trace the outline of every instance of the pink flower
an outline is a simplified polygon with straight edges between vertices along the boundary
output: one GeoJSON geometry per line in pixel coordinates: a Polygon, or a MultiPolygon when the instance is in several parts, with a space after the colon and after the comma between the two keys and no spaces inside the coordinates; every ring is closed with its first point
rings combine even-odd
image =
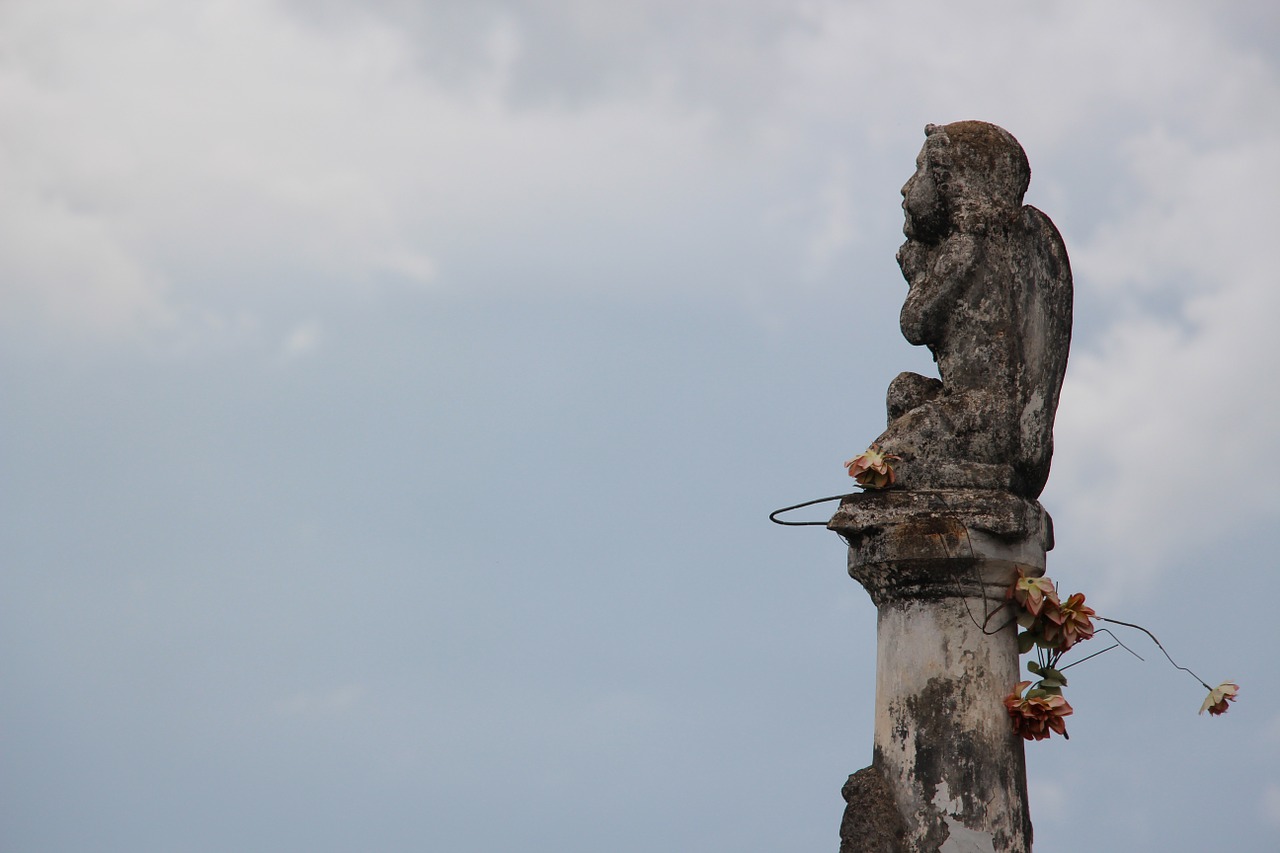
{"type": "Polygon", "coordinates": [[[899,456],[883,453],[875,443],[864,453],[844,463],[850,476],[856,480],[858,484],[871,489],[882,489],[892,485],[895,481],[895,474],[889,460],[900,460],[899,456]]]}
{"type": "Polygon", "coordinates": [[[1021,694],[1031,684],[1030,680],[1018,683],[1010,694],[1003,700],[1013,724],[1013,731],[1027,740],[1040,740],[1048,738],[1053,731],[1066,737],[1065,717],[1073,714],[1073,709],[1062,696],[1041,690],[1030,690],[1025,698],[1021,694]]]}
{"type": "Polygon", "coordinates": [[[1064,652],[1070,649],[1075,643],[1092,638],[1095,628],[1089,617],[1096,616],[1095,611],[1084,604],[1085,596],[1080,593],[1074,593],[1066,601],[1046,611],[1050,624],[1046,625],[1045,635],[1047,640],[1054,644],[1055,651],[1064,652]]]}
{"type": "Polygon", "coordinates": [[[1017,566],[1018,578],[1008,591],[1006,597],[1015,600],[1034,616],[1039,616],[1046,602],[1055,606],[1059,605],[1056,589],[1052,581],[1046,577],[1027,577],[1023,568],[1017,566]]]}
{"type": "Polygon", "coordinates": [[[1223,682],[1218,687],[1211,689],[1209,694],[1204,701],[1199,713],[1203,714],[1207,709],[1211,715],[1221,715],[1227,712],[1229,702],[1234,702],[1239,691],[1239,686],[1231,682],[1223,682]]]}

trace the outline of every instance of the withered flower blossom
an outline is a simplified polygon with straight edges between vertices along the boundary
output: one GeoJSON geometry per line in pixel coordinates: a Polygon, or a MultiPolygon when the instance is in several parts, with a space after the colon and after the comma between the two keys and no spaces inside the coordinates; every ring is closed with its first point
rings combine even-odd
{"type": "Polygon", "coordinates": [[[1040,740],[1048,738],[1053,731],[1068,738],[1064,718],[1074,712],[1063,696],[1040,690],[1031,690],[1025,698],[1022,693],[1031,684],[1030,680],[1018,683],[1012,692],[1003,700],[1012,721],[1014,732],[1027,740],[1040,740]]]}
{"type": "Polygon", "coordinates": [[[899,456],[883,453],[877,444],[873,444],[864,453],[844,463],[850,476],[854,478],[858,484],[870,489],[882,489],[892,485],[895,481],[895,475],[890,460],[900,460],[899,456]]]}
{"type": "Polygon", "coordinates": [[[1022,566],[1017,566],[1018,577],[1007,593],[1007,598],[1012,598],[1034,616],[1039,616],[1047,601],[1056,607],[1059,603],[1056,589],[1051,579],[1047,577],[1027,577],[1022,566]]]}
{"type": "Polygon", "coordinates": [[[1211,689],[1209,694],[1204,701],[1199,713],[1203,714],[1207,709],[1212,717],[1227,713],[1229,702],[1234,702],[1239,691],[1239,686],[1231,682],[1223,682],[1218,687],[1211,689]]]}
{"type": "Polygon", "coordinates": [[[1095,616],[1095,611],[1084,604],[1085,598],[1082,593],[1074,593],[1065,602],[1059,603],[1052,613],[1048,614],[1051,624],[1046,627],[1045,635],[1054,645],[1056,651],[1065,652],[1078,642],[1092,638],[1095,629],[1090,617],[1095,616]]]}

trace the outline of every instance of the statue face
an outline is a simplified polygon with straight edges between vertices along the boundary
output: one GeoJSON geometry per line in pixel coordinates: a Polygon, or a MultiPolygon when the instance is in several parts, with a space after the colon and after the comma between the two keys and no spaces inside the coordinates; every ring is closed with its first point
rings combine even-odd
{"type": "Polygon", "coordinates": [[[917,170],[902,188],[903,202],[902,206],[905,214],[904,234],[910,239],[928,243],[937,243],[944,235],[947,221],[945,205],[933,174],[932,166],[925,145],[917,159],[917,170]]]}

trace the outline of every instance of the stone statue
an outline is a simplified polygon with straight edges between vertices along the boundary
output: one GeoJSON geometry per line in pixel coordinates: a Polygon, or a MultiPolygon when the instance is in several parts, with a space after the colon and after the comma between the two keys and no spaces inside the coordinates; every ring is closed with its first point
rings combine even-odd
{"type": "Polygon", "coordinates": [[[1024,150],[1009,132],[986,122],[964,121],[941,126],[929,125],[915,173],[902,188],[906,238],[896,257],[910,287],[900,316],[901,331],[911,344],[928,346],[937,362],[940,380],[908,372],[899,375],[888,388],[888,428],[876,441],[882,451],[900,457],[895,467],[899,486],[908,489],[1000,489],[1032,500],[1042,492],[1050,469],[1053,423],[1068,356],[1072,317],[1072,279],[1064,243],[1050,219],[1034,207],[1021,205],[1031,174],[1024,150]]]}
{"type": "Polygon", "coordinates": [[[1013,731],[1001,700],[1020,679],[1016,626],[989,619],[1018,573],[1041,577],[1053,539],[1051,519],[1037,500],[1049,476],[1054,418],[1067,361],[1072,317],[1072,281],[1063,241],[1046,215],[1021,203],[1031,177],[1027,157],[1012,135],[989,123],[969,121],[928,127],[916,172],[902,189],[906,240],[897,257],[909,289],[899,320],[910,343],[928,346],[937,362],[940,379],[902,372],[888,387],[888,427],[875,443],[893,466],[883,487],[845,496],[828,526],[849,542],[848,570],[877,604],[877,670],[872,767],[853,775],[846,787],[841,852],[988,850],[994,853],[1029,853],[1032,839],[1022,741],[1013,731]]]}

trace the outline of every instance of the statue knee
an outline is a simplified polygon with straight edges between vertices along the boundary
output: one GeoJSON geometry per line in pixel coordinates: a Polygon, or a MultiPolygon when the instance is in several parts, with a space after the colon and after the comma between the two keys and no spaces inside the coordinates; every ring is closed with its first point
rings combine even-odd
{"type": "Polygon", "coordinates": [[[943,386],[939,379],[926,377],[912,372],[902,372],[892,381],[887,391],[887,403],[888,421],[891,423],[901,417],[907,412],[935,399],[941,394],[943,386]]]}

